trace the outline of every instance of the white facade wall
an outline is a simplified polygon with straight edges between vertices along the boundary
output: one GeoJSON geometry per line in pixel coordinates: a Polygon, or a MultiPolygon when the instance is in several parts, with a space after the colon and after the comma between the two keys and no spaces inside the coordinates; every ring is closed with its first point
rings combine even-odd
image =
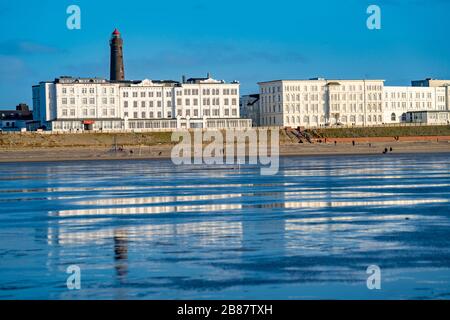
{"type": "Polygon", "coordinates": [[[448,86],[436,87],[408,87],[384,86],[384,80],[336,80],[314,79],[312,80],[281,80],[259,83],[261,97],[260,101],[261,121],[261,126],[310,127],[319,127],[333,125],[347,125],[368,126],[406,122],[406,113],[412,111],[449,111],[450,92],[448,86]]]}
{"type": "MultiPolygon", "coordinates": [[[[146,124],[137,120],[173,120],[177,123],[189,128],[191,121],[194,126],[202,126],[207,119],[240,119],[239,102],[239,83],[227,83],[211,79],[200,79],[187,83],[180,83],[168,81],[156,81],[146,80],[139,82],[112,83],[108,81],[99,79],[81,79],[63,78],[54,82],[45,82],[33,87],[33,108],[35,112],[35,119],[53,130],[83,130],[85,121],[93,121],[95,130],[136,129],[146,129],[146,124]]],[[[174,123],[168,122],[160,122],[164,128],[172,128],[174,123]]],[[[147,124],[147,128],[153,128],[153,124],[147,124]]],[[[159,123],[154,122],[156,127],[160,127],[159,123]]]]}
{"type": "Polygon", "coordinates": [[[406,116],[407,112],[420,111],[445,111],[447,108],[447,89],[444,87],[412,87],[388,86],[384,88],[384,118],[385,123],[394,123],[405,122],[407,121],[406,116]]]}
{"type": "Polygon", "coordinates": [[[315,80],[283,80],[260,83],[261,126],[315,127],[338,124],[351,125],[368,125],[381,124],[383,120],[382,103],[383,80],[332,80],[319,79],[315,80]]]}

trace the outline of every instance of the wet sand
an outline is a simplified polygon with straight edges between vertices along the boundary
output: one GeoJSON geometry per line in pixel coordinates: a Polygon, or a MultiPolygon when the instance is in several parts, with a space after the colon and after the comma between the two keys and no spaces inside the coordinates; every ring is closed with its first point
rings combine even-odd
{"type": "MultiPolygon", "coordinates": [[[[325,143],[284,144],[280,146],[280,156],[337,155],[362,154],[382,154],[385,148],[394,150],[387,153],[441,153],[450,152],[450,141],[437,139],[417,141],[397,141],[390,139],[387,142],[382,139],[373,139],[369,140],[361,138],[362,139],[330,139],[325,143]],[[355,140],[356,146],[352,145],[352,140],[355,140]],[[336,145],[333,140],[337,140],[336,145]]],[[[12,148],[4,149],[0,148],[0,162],[25,162],[58,161],[89,160],[118,160],[141,159],[166,159],[170,158],[173,145],[159,145],[157,146],[125,147],[124,151],[114,152],[111,148],[93,147],[35,148],[12,148]]]]}

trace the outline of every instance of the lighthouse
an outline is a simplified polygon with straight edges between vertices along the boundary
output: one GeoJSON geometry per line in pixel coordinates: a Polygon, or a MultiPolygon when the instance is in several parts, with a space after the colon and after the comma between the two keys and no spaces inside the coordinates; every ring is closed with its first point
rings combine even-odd
{"type": "Polygon", "coordinates": [[[116,28],[112,34],[110,42],[111,53],[110,62],[110,81],[121,81],[125,80],[125,75],[123,59],[123,40],[119,31],[116,28]]]}

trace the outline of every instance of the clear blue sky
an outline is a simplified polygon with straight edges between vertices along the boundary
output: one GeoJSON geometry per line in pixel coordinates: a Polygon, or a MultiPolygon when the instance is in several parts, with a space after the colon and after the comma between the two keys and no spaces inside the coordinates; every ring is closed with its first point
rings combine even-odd
{"type": "Polygon", "coordinates": [[[13,107],[19,102],[31,103],[31,85],[43,80],[51,80],[61,75],[109,77],[109,37],[115,26],[121,30],[125,43],[125,66],[127,79],[180,79],[183,74],[190,76],[204,76],[209,70],[215,78],[241,81],[243,93],[257,92],[256,82],[282,78],[308,78],[318,76],[329,78],[385,78],[388,84],[409,84],[410,80],[428,77],[450,78],[450,0],[332,0],[312,1],[290,0],[235,0],[221,1],[201,0],[179,1],[131,0],[127,1],[83,0],[51,0],[29,1],[0,1],[0,108],[13,107]],[[366,28],[366,9],[371,4],[378,4],[382,10],[382,30],[372,32],[366,28]],[[66,28],[66,8],[71,4],[80,5],[82,12],[82,30],[71,31],[66,28]]]}

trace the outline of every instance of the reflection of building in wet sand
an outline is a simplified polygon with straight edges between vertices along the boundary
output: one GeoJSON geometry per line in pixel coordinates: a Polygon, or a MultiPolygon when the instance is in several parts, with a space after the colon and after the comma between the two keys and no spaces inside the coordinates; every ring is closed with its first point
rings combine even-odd
{"type": "Polygon", "coordinates": [[[136,198],[119,198],[99,199],[73,202],[73,206],[78,206],[85,207],[75,210],[59,210],[56,215],[63,217],[91,215],[95,216],[123,214],[125,215],[138,214],[158,214],[169,213],[192,212],[211,212],[242,209],[241,203],[224,203],[243,196],[240,194],[212,194],[210,195],[197,195],[175,196],[159,196],[136,198]],[[219,200],[227,200],[220,204],[219,200]]]}
{"type": "Polygon", "coordinates": [[[114,256],[116,273],[119,280],[123,280],[126,276],[128,272],[128,248],[127,233],[126,229],[114,229],[114,251],[115,255],[114,256]]]}

